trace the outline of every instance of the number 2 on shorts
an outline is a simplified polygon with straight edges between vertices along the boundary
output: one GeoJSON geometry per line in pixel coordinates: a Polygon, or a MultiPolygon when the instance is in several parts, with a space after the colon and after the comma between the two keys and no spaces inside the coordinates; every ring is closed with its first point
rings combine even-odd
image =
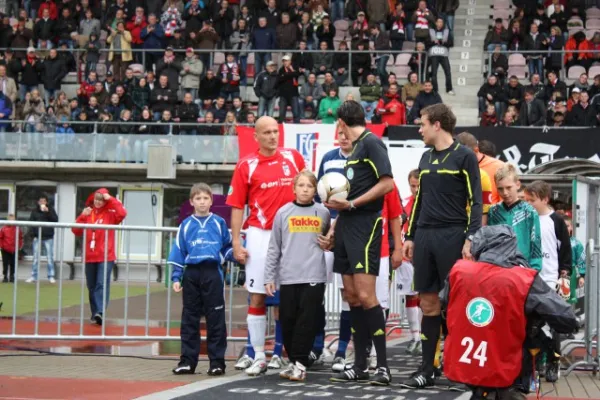
{"type": "Polygon", "coordinates": [[[248,286],[253,287],[254,283],[254,279],[250,279],[250,285],[248,286]]]}
{"type": "Polygon", "coordinates": [[[465,351],[458,361],[466,364],[471,364],[471,360],[475,360],[479,361],[479,367],[484,367],[487,360],[486,354],[487,352],[487,341],[482,341],[477,348],[473,354],[472,358],[470,358],[471,353],[474,347],[474,340],[470,337],[464,337],[461,342],[461,346],[465,346],[467,347],[465,351]]]}

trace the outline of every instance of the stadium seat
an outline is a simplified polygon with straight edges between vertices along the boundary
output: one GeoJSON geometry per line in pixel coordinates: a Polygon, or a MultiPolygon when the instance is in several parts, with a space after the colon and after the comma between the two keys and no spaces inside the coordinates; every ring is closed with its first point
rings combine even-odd
{"type": "Polygon", "coordinates": [[[406,66],[397,66],[397,65],[390,68],[389,69],[394,72],[398,79],[406,79],[411,71],[410,67],[406,66]]]}
{"type": "Polygon", "coordinates": [[[416,42],[410,41],[404,41],[403,44],[402,50],[408,51],[412,51],[415,50],[416,44],[416,42]]]}
{"type": "Polygon", "coordinates": [[[144,75],[145,70],[144,66],[141,64],[131,64],[130,63],[129,68],[131,68],[133,72],[136,77],[140,77],[144,75]]]}
{"type": "Polygon", "coordinates": [[[225,54],[221,52],[214,52],[213,55],[213,65],[217,66],[217,67],[224,63],[225,61],[225,54]]]}
{"type": "Polygon", "coordinates": [[[583,27],[584,24],[583,23],[582,19],[578,16],[573,16],[568,20],[567,25],[568,27],[572,27],[579,26],[583,27]]]}
{"type": "Polygon", "coordinates": [[[591,40],[596,32],[598,32],[598,30],[594,29],[592,30],[587,30],[585,31],[587,40],[591,40]]]}
{"type": "Polygon", "coordinates": [[[596,18],[591,18],[593,19],[588,18],[586,21],[586,23],[585,28],[588,30],[600,30],[600,19],[596,18]]]}
{"type": "Polygon", "coordinates": [[[107,71],[107,67],[106,64],[102,63],[98,63],[96,66],[96,70],[98,78],[100,79],[104,79],[106,75],[107,71]]]}
{"type": "Polygon", "coordinates": [[[509,76],[515,75],[518,79],[525,79],[527,74],[525,66],[509,66],[507,74],[509,76]]]}
{"type": "Polygon", "coordinates": [[[407,66],[409,63],[412,56],[411,54],[405,53],[401,53],[403,54],[399,54],[396,59],[395,65],[400,66],[407,66]]]}
{"type": "Polygon", "coordinates": [[[389,66],[393,66],[394,64],[394,57],[389,57],[387,61],[387,64],[385,65],[389,66]]]}
{"type": "Polygon", "coordinates": [[[589,77],[592,78],[596,76],[596,75],[600,75],[600,65],[594,65],[590,67],[588,74],[589,77]]]}
{"type": "Polygon", "coordinates": [[[493,12],[492,16],[493,20],[500,18],[504,20],[509,20],[512,16],[513,13],[512,10],[506,9],[494,9],[493,12]]]}
{"type": "Polygon", "coordinates": [[[579,79],[579,77],[582,73],[586,73],[586,69],[584,67],[580,66],[573,66],[569,68],[567,75],[567,79],[571,79],[574,80],[579,79]]]}
{"type": "Polygon", "coordinates": [[[509,67],[514,66],[524,66],[526,65],[526,61],[525,57],[521,54],[519,53],[515,53],[517,54],[510,54],[508,59],[509,67]]]}
{"type": "Polygon", "coordinates": [[[511,0],[494,0],[493,4],[493,8],[497,10],[502,9],[509,9],[512,7],[512,3],[511,0]]]}
{"type": "Polygon", "coordinates": [[[343,19],[342,19],[334,22],[334,26],[336,30],[336,33],[340,31],[344,32],[345,34],[349,29],[349,23],[347,20],[343,19]]]}
{"type": "Polygon", "coordinates": [[[599,9],[596,7],[591,7],[586,10],[586,15],[588,19],[596,18],[600,18],[600,9],[599,9]]]}
{"type": "Polygon", "coordinates": [[[568,30],[569,36],[571,36],[578,32],[583,31],[585,31],[584,30],[583,26],[577,26],[573,27],[569,27],[568,30]]]}

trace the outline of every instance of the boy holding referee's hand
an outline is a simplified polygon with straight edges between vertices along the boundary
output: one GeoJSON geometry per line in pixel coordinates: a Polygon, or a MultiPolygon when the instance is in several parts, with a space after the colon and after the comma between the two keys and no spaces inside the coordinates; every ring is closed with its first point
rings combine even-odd
{"type": "Polygon", "coordinates": [[[224,359],[227,343],[225,316],[224,286],[222,264],[225,259],[233,260],[231,235],[225,221],[220,217],[209,212],[213,201],[211,188],[206,184],[200,183],[193,186],[190,193],[190,202],[194,208],[194,214],[184,220],[180,226],[168,260],[173,269],[172,278],[174,292],[183,292],[183,307],[180,332],[182,352],[178,366],[172,370],[174,374],[194,374],[198,361],[200,350],[200,317],[203,312],[206,317],[209,364],[208,375],[216,376],[225,374],[225,363],[224,359]]]}

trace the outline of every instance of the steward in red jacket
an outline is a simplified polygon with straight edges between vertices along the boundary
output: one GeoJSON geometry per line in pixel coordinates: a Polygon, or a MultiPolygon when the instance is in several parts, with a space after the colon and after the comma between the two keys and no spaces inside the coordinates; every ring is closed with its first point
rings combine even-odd
{"type": "Polygon", "coordinates": [[[379,101],[376,108],[376,112],[381,116],[382,122],[387,126],[406,125],[406,114],[405,107],[401,100],[400,96],[398,94],[398,88],[397,84],[391,84],[388,91],[379,101]]]}
{"type": "Polygon", "coordinates": [[[527,263],[518,251],[515,233],[508,225],[482,227],[473,237],[471,253],[478,262],[459,260],[452,268],[440,297],[445,310],[448,331],[444,351],[444,372],[448,379],[468,385],[473,391],[473,399],[484,399],[494,391],[499,399],[509,399],[524,398],[529,389],[529,382],[523,382],[523,377],[532,376],[532,361],[523,359],[523,350],[527,341],[537,338],[545,322],[558,333],[573,333],[577,327],[577,320],[570,306],[545,284],[536,271],[525,267],[527,263]],[[513,386],[515,382],[519,382],[519,386],[513,386]]]}

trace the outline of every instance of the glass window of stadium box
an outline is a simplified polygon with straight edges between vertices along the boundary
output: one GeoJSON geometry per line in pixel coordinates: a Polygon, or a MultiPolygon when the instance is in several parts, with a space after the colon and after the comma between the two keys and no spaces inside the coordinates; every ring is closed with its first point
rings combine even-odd
{"type": "MultiPolygon", "coordinates": [[[[73,223],[79,214],[84,210],[86,201],[90,195],[96,191],[100,186],[96,185],[94,186],[79,186],[77,187],[75,215],[73,217],[73,223]]],[[[80,236],[75,236],[75,257],[82,257],[82,244],[83,238],[80,236]]],[[[110,195],[116,195],[118,192],[118,188],[115,186],[102,186],[109,190],[110,195]]]]}
{"type": "MultiPolygon", "coordinates": [[[[28,185],[17,185],[16,188],[15,202],[16,218],[18,220],[27,221],[30,219],[32,211],[37,207],[37,203],[41,195],[47,195],[50,206],[56,210],[57,208],[56,186],[30,184],[28,185]]],[[[32,256],[32,246],[33,238],[36,233],[34,228],[28,229],[24,233],[24,239],[23,254],[27,256],[32,256]]],[[[42,246],[42,255],[45,255],[45,251],[42,246]]],[[[0,199],[0,206],[1,204],[1,197],[0,199]]]]}

